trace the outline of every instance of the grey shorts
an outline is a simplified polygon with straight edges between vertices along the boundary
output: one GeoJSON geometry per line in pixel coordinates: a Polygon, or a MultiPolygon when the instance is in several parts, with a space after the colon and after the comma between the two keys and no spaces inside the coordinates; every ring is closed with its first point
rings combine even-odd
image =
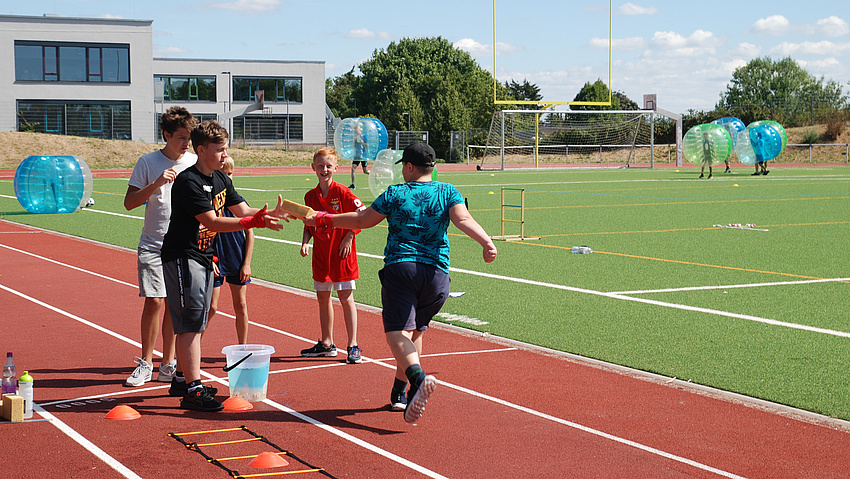
{"type": "Polygon", "coordinates": [[[184,257],[163,264],[163,268],[167,293],[167,302],[175,334],[191,332],[201,332],[206,329],[213,288],[213,271],[206,268],[194,260],[184,257]]]}
{"type": "Polygon", "coordinates": [[[137,254],[137,262],[139,293],[139,297],[166,298],[166,291],[160,251],[155,251],[138,247],[137,254]]]}
{"type": "Polygon", "coordinates": [[[378,272],[382,287],[381,293],[382,301],[382,317],[385,332],[396,331],[427,330],[431,320],[440,310],[448,297],[450,289],[450,279],[448,274],[439,268],[427,264],[412,262],[401,262],[387,265],[378,272]]]}

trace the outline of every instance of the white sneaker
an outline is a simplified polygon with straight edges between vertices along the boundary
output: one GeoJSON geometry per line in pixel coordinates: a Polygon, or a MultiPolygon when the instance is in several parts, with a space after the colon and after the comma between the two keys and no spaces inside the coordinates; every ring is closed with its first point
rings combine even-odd
{"type": "Polygon", "coordinates": [[[174,359],[170,362],[161,364],[158,370],[157,381],[160,382],[170,382],[176,373],[176,359],[174,359]]]}
{"type": "Polygon", "coordinates": [[[129,378],[124,382],[124,386],[135,387],[141,386],[145,383],[151,381],[153,368],[152,365],[141,358],[137,357],[133,360],[138,364],[137,366],[129,378]]]}
{"type": "Polygon", "coordinates": [[[437,382],[435,376],[427,375],[414,394],[409,399],[404,414],[404,420],[409,423],[414,423],[419,420],[424,413],[426,402],[437,386],[437,382]]]}

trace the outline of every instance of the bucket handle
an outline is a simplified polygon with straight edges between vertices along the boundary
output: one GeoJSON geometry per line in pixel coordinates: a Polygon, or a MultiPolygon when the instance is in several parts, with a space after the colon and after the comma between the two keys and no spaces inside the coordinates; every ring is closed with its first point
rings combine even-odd
{"type": "Polygon", "coordinates": [[[246,360],[253,355],[253,352],[249,352],[248,354],[233,364],[229,366],[225,366],[222,371],[228,372],[233,369],[235,368],[246,360]]]}

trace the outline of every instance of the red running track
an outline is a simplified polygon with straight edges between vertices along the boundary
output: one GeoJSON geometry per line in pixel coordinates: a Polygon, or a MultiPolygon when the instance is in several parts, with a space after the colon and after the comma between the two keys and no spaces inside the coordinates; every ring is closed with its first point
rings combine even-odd
{"type": "MultiPolygon", "coordinates": [[[[138,353],[139,318],[142,302],[137,296],[135,252],[0,220],[0,351],[14,351],[17,367],[33,374],[39,413],[22,424],[0,423],[0,458],[6,471],[19,470],[25,478],[228,477],[227,473],[167,435],[245,426],[335,477],[372,478],[427,477],[472,478],[506,477],[644,478],[721,477],[774,478],[836,478],[849,476],[850,427],[846,423],[690,386],[676,381],[436,325],[425,337],[424,367],[441,381],[419,425],[409,425],[387,407],[394,365],[383,339],[379,311],[363,306],[359,318],[364,364],[344,365],[344,353],[335,358],[302,359],[297,352],[315,341],[318,329],[314,295],[257,281],[248,289],[251,319],[250,342],[274,345],[268,399],[247,412],[196,413],[178,409],[179,399],[168,397],[165,383],[150,383],[138,389],[121,387],[138,353]],[[127,404],[141,413],[140,420],[112,421],[104,416],[117,404],[127,404]]],[[[221,348],[236,338],[228,294],[222,294],[221,310],[229,316],[214,319],[203,343],[205,372],[219,380],[220,399],[227,395],[221,348]]],[[[213,458],[255,454],[271,449],[256,442],[206,447],[213,458]]],[[[282,469],[252,469],[244,459],[227,463],[243,475],[294,470],[301,466],[296,463],[282,469]]],[[[197,436],[200,443],[244,438],[239,432],[197,436]]],[[[338,321],[337,340],[346,338],[342,321],[338,321]]],[[[297,477],[321,477],[316,472],[297,477]]]]}

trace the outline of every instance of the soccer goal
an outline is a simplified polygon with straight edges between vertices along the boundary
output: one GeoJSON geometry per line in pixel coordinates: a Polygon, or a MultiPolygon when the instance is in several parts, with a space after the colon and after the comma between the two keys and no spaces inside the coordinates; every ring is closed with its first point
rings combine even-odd
{"type": "Polygon", "coordinates": [[[572,167],[632,167],[637,166],[652,167],[655,160],[655,126],[659,120],[667,122],[677,120],[651,110],[501,110],[493,114],[486,145],[469,145],[470,154],[479,158],[478,170],[503,170],[507,168],[572,167]]]}

